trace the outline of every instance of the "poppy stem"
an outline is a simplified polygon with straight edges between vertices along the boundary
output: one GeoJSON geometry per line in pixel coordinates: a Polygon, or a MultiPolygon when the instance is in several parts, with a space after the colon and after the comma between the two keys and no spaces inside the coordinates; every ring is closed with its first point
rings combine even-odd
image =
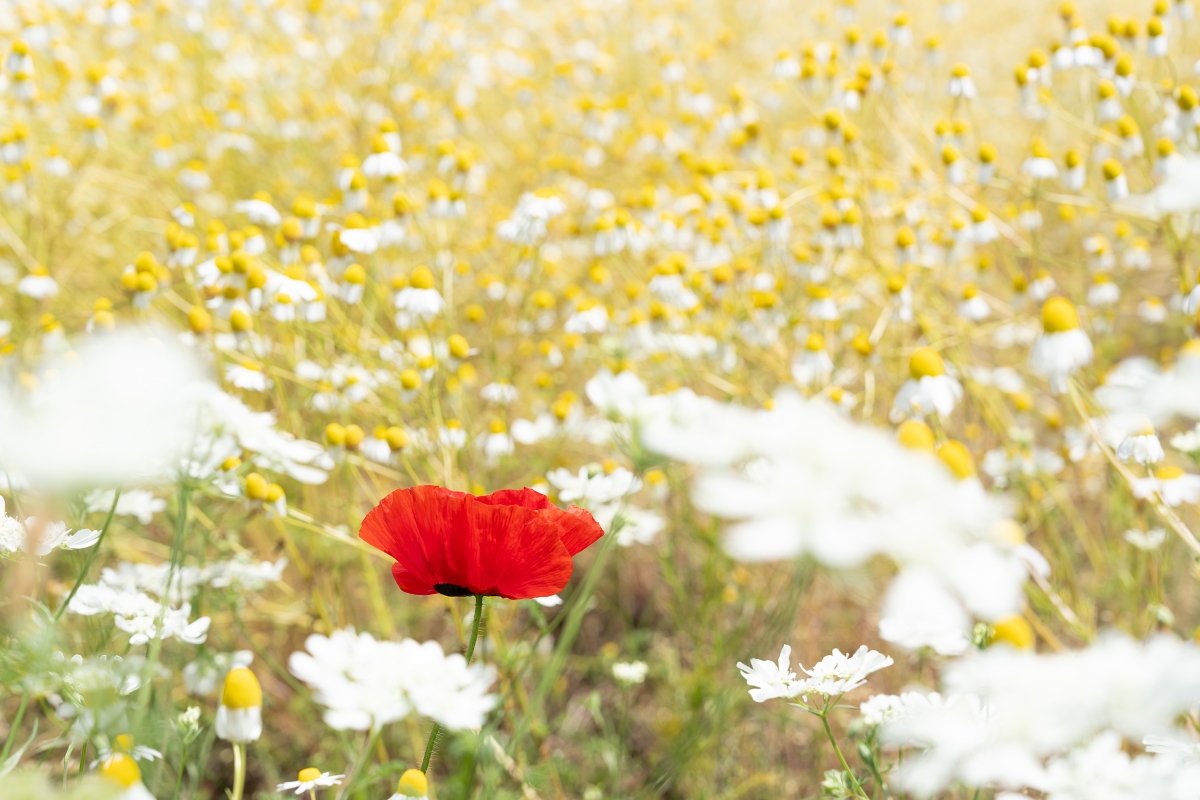
{"type": "MultiPolygon", "coordinates": [[[[466,651],[465,656],[468,665],[470,664],[473,656],[482,624],[484,595],[475,595],[475,608],[471,634],[466,651]]],[[[427,743],[420,769],[423,773],[427,772],[437,738],[441,729],[440,724],[435,722],[427,743]]]]}

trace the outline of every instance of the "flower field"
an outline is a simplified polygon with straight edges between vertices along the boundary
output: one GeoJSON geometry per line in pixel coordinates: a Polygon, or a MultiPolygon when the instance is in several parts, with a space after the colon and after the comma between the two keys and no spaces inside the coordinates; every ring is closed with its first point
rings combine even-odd
{"type": "Polygon", "coordinates": [[[0,796],[17,800],[711,799],[1200,800],[1200,24],[1193,1],[593,0],[0,0],[0,796]]]}

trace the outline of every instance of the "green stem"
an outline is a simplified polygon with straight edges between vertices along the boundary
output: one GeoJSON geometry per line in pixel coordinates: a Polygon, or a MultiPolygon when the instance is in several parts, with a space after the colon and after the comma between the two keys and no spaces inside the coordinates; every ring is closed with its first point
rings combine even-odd
{"type": "Polygon", "coordinates": [[[185,744],[181,753],[177,773],[177,779],[173,794],[173,800],[178,800],[181,791],[187,753],[187,747],[185,744]]]}
{"type": "Polygon", "coordinates": [[[233,789],[229,800],[242,800],[243,794],[246,770],[246,764],[245,745],[242,743],[233,743],[234,769],[234,780],[233,789]]]}
{"type": "Polygon", "coordinates": [[[77,580],[65,599],[56,610],[53,619],[52,624],[57,622],[79,589],[86,579],[91,566],[98,555],[104,538],[108,531],[115,514],[116,507],[121,495],[121,489],[117,488],[114,492],[114,498],[99,536],[88,554],[77,580]]]}
{"type": "Polygon", "coordinates": [[[859,797],[865,797],[862,787],[847,762],[837,743],[827,719],[827,712],[817,714],[820,718],[827,736],[833,748],[842,768],[849,777],[859,797]]]}
{"type": "MultiPolygon", "coordinates": [[[[616,539],[615,529],[603,537],[600,548],[577,594],[574,598],[562,632],[548,666],[543,674],[529,708],[528,717],[533,718],[539,716],[546,697],[555,684],[565,665],[569,651],[578,635],[591,598],[597,587],[606,562],[616,539]]],[[[514,736],[513,746],[515,751],[518,737],[514,736]]]]}
{"type": "Polygon", "coordinates": [[[363,748],[339,796],[339,800],[344,800],[349,797],[360,774],[382,732],[381,728],[373,725],[364,743],[363,748]]]}
{"type": "MultiPolygon", "coordinates": [[[[465,656],[468,666],[472,659],[482,623],[484,595],[475,595],[475,609],[472,630],[465,656]]],[[[437,738],[441,730],[440,724],[435,722],[427,743],[422,762],[421,769],[423,773],[427,772],[437,738]]]]}
{"type": "Polygon", "coordinates": [[[13,746],[29,700],[29,694],[23,695],[15,717],[11,725],[10,732],[6,742],[2,753],[0,753],[0,765],[7,760],[13,746]]]}

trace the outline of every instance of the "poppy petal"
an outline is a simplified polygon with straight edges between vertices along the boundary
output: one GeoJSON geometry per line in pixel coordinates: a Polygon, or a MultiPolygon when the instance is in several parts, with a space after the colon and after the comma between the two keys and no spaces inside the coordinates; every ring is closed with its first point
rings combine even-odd
{"type": "Polygon", "coordinates": [[[553,527],[539,524],[540,513],[518,506],[497,506],[477,503],[473,509],[476,551],[471,578],[472,584],[480,590],[515,599],[553,594],[565,587],[572,570],[571,558],[553,527]]]}
{"type": "Polygon", "coordinates": [[[604,532],[601,526],[597,523],[589,512],[572,504],[565,512],[559,512],[560,518],[554,522],[560,527],[560,537],[568,552],[573,556],[585,549],[602,537],[604,532]]]}

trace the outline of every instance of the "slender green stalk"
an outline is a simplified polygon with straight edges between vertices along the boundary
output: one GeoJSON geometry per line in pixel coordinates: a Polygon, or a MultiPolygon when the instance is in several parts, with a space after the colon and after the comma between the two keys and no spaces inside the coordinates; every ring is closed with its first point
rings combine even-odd
{"type": "Polygon", "coordinates": [[[246,762],[245,745],[239,742],[233,744],[234,768],[234,782],[230,800],[242,800],[243,795],[246,770],[246,762]]]}
{"type": "Polygon", "coordinates": [[[818,713],[827,736],[833,748],[841,766],[850,779],[859,797],[865,797],[862,787],[849,766],[834,736],[828,721],[827,712],[818,713]]]}
{"type": "Polygon", "coordinates": [[[11,725],[10,732],[3,750],[0,754],[0,766],[7,760],[12,749],[29,700],[29,694],[24,694],[14,719],[11,725]]]}
{"type": "MultiPolygon", "coordinates": [[[[564,667],[569,651],[578,635],[591,598],[596,590],[606,562],[617,538],[615,529],[604,537],[594,561],[590,566],[578,593],[573,602],[549,665],[543,674],[531,703],[529,714],[534,717],[540,714],[542,705],[564,667]]],[[[516,743],[514,736],[514,748],[516,743]]]]}
{"type": "Polygon", "coordinates": [[[103,541],[111,525],[122,490],[118,487],[114,492],[114,498],[99,536],[88,554],[74,585],[66,597],[56,610],[51,624],[57,623],[57,622],[85,580],[92,565],[98,555],[103,541]]]}
{"type": "MultiPolygon", "coordinates": [[[[472,630],[465,656],[468,666],[472,659],[482,623],[484,595],[475,595],[475,610],[472,630]]],[[[421,772],[427,772],[437,738],[440,732],[440,724],[435,722],[426,746],[421,767],[421,772]]]]}
{"type": "Polygon", "coordinates": [[[339,796],[339,800],[344,800],[349,797],[351,792],[371,753],[382,732],[380,726],[373,726],[364,742],[363,747],[347,779],[339,796]]]}

